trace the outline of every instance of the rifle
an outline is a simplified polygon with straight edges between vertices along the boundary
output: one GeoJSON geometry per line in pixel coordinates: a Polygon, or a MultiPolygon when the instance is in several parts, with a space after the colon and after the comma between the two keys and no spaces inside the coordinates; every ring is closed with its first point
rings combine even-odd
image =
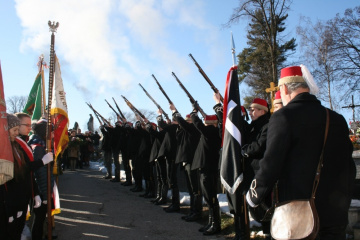
{"type": "MultiPolygon", "coordinates": [[[[111,126],[110,122],[105,119],[101,114],[94,109],[90,103],[87,103],[88,106],[92,109],[96,116],[99,116],[102,120],[103,122],[109,126],[111,126]]],[[[101,125],[103,125],[102,123],[101,125]]]]}
{"type": "Polygon", "coordinates": [[[125,101],[126,103],[132,111],[136,114],[140,115],[141,118],[145,119],[145,116],[130,103],[123,95],[121,95],[125,101]]]}
{"type": "Polygon", "coordinates": [[[167,120],[170,120],[168,116],[168,113],[167,115],[158,103],[157,105],[157,103],[151,96],[144,88],[139,82],[139,84],[140,86],[148,97],[150,98],[157,107],[159,109],[163,112],[164,115],[167,120]]]}
{"type": "Polygon", "coordinates": [[[125,117],[118,106],[114,98],[112,98],[119,112],[123,119],[127,119],[125,117]]]}
{"type": "Polygon", "coordinates": [[[223,104],[223,98],[219,92],[219,90],[217,89],[209,78],[206,74],[201,67],[194,58],[191,53],[189,55],[190,57],[194,62],[202,76],[203,76],[210,86],[215,93],[219,93],[220,96],[220,100],[223,104]]]}
{"type": "Polygon", "coordinates": [[[105,100],[108,105],[114,112],[117,116],[117,117],[121,118],[119,114],[119,113],[116,112],[114,108],[110,105],[108,101],[105,99],[105,100]]]}
{"type": "Polygon", "coordinates": [[[97,114],[92,108],[93,107],[90,107],[90,104],[85,102],[89,107],[90,109],[92,109],[92,110],[94,114],[98,120],[100,125],[104,125],[103,124],[99,118],[99,116],[97,114]]]}
{"type": "MultiPolygon", "coordinates": [[[[175,74],[173,71],[172,74],[175,78],[177,82],[178,82],[180,86],[185,92],[189,98],[190,101],[193,105],[196,101],[187,90],[183,85],[176,75],[175,74]]],[[[206,116],[205,112],[203,111],[201,107],[197,104],[198,105],[197,107],[202,116],[205,118],[206,116]]]]}
{"type": "Polygon", "coordinates": [[[157,84],[159,87],[159,88],[164,95],[167,99],[169,103],[170,104],[174,104],[172,102],[164,90],[161,86],[160,84],[155,77],[153,73],[152,76],[155,80],[157,84]]]}

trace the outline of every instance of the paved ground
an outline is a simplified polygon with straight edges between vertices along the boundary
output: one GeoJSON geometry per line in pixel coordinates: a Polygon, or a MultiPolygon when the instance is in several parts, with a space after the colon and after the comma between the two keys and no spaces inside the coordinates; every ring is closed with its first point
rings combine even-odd
{"type": "Polygon", "coordinates": [[[63,240],[84,239],[88,240],[99,239],[198,239],[224,239],[224,235],[212,236],[203,236],[198,230],[201,226],[203,221],[190,223],[181,220],[181,217],[188,212],[188,207],[183,206],[180,213],[167,213],[163,211],[163,206],[156,206],[150,203],[149,200],[138,196],[140,194],[129,191],[129,187],[125,187],[117,183],[113,183],[103,179],[103,173],[94,170],[86,169],[82,169],[75,172],[65,171],[63,175],[59,176],[59,188],[62,213],[55,216],[55,229],[54,233],[58,234],[58,239],[63,240]]]}

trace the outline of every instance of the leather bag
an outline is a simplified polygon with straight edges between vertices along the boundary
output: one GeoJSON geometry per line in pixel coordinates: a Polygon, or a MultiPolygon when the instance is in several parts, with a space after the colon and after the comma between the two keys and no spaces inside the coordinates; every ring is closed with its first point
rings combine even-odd
{"type": "Polygon", "coordinates": [[[300,200],[295,200],[287,201],[280,203],[276,203],[274,213],[271,220],[271,235],[273,239],[280,240],[312,240],[316,239],[319,229],[319,218],[316,209],[314,201],[316,192],[320,178],[321,169],[323,162],[323,158],[324,150],[328,132],[329,124],[329,112],[326,108],[326,124],[324,142],[317,170],[314,181],[313,186],[312,194],[310,199],[300,200]]]}

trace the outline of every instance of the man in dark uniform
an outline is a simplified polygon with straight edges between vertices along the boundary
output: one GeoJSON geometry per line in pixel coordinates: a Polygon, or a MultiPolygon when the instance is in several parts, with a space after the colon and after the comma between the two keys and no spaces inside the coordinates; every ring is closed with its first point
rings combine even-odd
{"type": "Polygon", "coordinates": [[[129,138],[130,130],[128,129],[132,129],[132,123],[127,121],[126,119],[122,119],[124,123],[121,129],[121,138],[122,140],[120,144],[120,147],[122,159],[122,163],[125,173],[126,182],[120,183],[124,186],[131,186],[132,184],[132,176],[130,162],[130,157],[129,148],[130,136],[129,138]]]}
{"type": "Polygon", "coordinates": [[[158,111],[159,116],[157,118],[159,128],[160,127],[166,132],[161,146],[159,152],[158,157],[166,157],[168,179],[170,187],[172,191],[172,204],[163,210],[169,213],[176,212],[180,211],[180,194],[178,186],[177,176],[177,172],[178,164],[175,163],[177,147],[176,136],[176,132],[178,128],[178,123],[174,120],[169,124],[165,123],[162,118],[162,111],[160,108],[158,111]]]}
{"type": "Polygon", "coordinates": [[[176,134],[177,138],[177,146],[178,144],[176,159],[175,163],[183,165],[185,171],[186,179],[187,186],[190,198],[190,214],[186,216],[183,216],[183,219],[188,222],[195,221],[201,218],[202,206],[202,196],[200,187],[198,170],[191,171],[191,165],[194,157],[195,151],[199,142],[200,136],[199,132],[192,123],[190,115],[186,115],[186,121],[177,110],[173,104],[170,104],[170,108],[173,113],[173,116],[179,124],[180,127],[176,134]]]}
{"type": "MultiPolygon", "coordinates": [[[[282,69],[279,84],[282,100],[284,107],[273,114],[269,122],[268,130],[267,147],[263,158],[260,162],[260,169],[256,174],[246,197],[250,206],[254,207],[258,206],[272,189],[275,182],[278,181],[278,192],[279,202],[300,199],[310,199],[315,175],[323,145],[326,119],[326,110],[313,94],[317,93],[317,88],[307,68],[302,65],[282,69]]],[[[329,110],[330,122],[328,134],[324,151],[323,164],[321,171],[320,180],[316,193],[315,204],[320,220],[320,230],[318,238],[322,240],[344,240],[346,227],[348,223],[348,210],[350,205],[356,170],[352,155],[353,148],[348,135],[348,128],[345,119],[334,111],[329,110]]]]}
{"type": "Polygon", "coordinates": [[[111,143],[111,151],[115,169],[114,174],[115,172],[115,177],[109,181],[114,182],[120,182],[120,159],[119,159],[121,140],[122,142],[121,135],[121,129],[122,125],[119,118],[118,117],[118,121],[115,124],[115,128],[113,127],[106,127],[107,130],[110,135],[111,143]]]}
{"type": "Polygon", "coordinates": [[[104,164],[107,171],[107,175],[103,178],[108,179],[112,179],[112,159],[111,154],[112,156],[111,147],[111,137],[104,125],[101,125],[100,127],[100,131],[101,131],[103,136],[102,141],[102,146],[101,148],[104,153],[103,155],[104,157],[104,164]]]}
{"type": "Polygon", "coordinates": [[[166,170],[166,162],[164,157],[158,158],[158,153],[162,142],[164,138],[165,132],[161,129],[157,130],[157,125],[148,121],[149,120],[145,119],[144,120],[146,124],[146,129],[152,137],[153,141],[150,154],[149,161],[152,171],[156,172],[157,181],[156,194],[156,198],[150,202],[158,205],[166,203],[167,194],[168,190],[168,184],[166,170]]]}
{"type": "Polygon", "coordinates": [[[217,197],[218,173],[219,155],[219,151],[221,147],[221,139],[219,135],[219,129],[217,128],[218,120],[216,115],[209,115],[204,119],[205,125],[200,119],[197,114],[198,106],[195,102],[193,111],[191,114],[191,118],[194,125],[201,134],[199,143],[196,150],[191,168],[191,170],[199,169],[200,173],[200,181],[202,192],[209,209],[209,224],[205,227],[200,229],[204,235],[212,235],[221,231],[221,216],[219,204],[217,197]]]}

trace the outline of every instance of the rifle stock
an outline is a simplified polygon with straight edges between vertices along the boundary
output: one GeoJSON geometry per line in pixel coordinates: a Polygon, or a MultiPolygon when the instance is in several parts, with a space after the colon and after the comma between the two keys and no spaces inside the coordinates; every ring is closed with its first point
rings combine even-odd
{"type": "Polygon", "coordinates": [[[161,107],[151,96],[139,82],[139,85],[143,90],[145,93],[152,101],[157,107],[158,109],[162,109],[160,110],[162,111],[164,115],[167,120],[170,120],[168,116],[161,107]]]}
{"type": "Polygon", "coordinates": [[[159,88],[163,94],[167,99],[169,103],[169,104],[173,104],[173,103],[168,96],[160,84],[157,80],[155,76],[154,75],[153,73],[152,76],[156,82],[159,88]]]}
{"type": "Polygon", "coordinates": [[[127,97],[125,97],[122,95],[121,95],[125,101],[126,103],[129,107],[134,113],[139,115],[141,118],[145,119],[145,116],[137,109],[131,104],[132,103],[125,98],[127,97]]]}
{"type": "MultiPolygon", "coordinates": [[[[189,98],[190,101],[193,105],[196,101],[187,90],[175,74],[173,71],[172,74],[176,80],[179,84],[181,88],[182,88],[189,98]]],[[[201,114],[205,119],[206,115],[205,113],[199,105],[198,104],[198,109],[201,114]]]]}
{"type": "Polygon", "coordinates": [[[219,90],[217,89],[209,78],[201,67],[197,62],[194,57],[193,57],[191,53],[189,55],[190,57],[198,68],[198,69],[202,76],[203,76],[210,86],[215,93],[219,93],[220,97],[220,101],[223,102],[223,98],[219,92],[219,90]]]}
{"type": "Polygon", "coordinates": [[[98,120],[100,125],[104,125],[103,124],[99,118],[99,117],[92,107],[91,107],[89,103],[86,103],[93,112],[96,117],[98,120]]]}

